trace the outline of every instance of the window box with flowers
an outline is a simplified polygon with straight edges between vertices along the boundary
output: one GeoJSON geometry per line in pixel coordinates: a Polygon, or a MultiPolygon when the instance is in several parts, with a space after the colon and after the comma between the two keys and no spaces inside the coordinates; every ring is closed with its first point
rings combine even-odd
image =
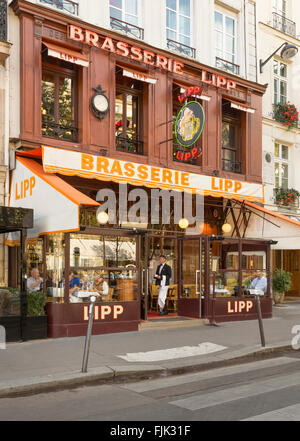
{"type": "Polygon", "coordinates": [[[275,120],[280,122],[286,127],[288,131],[292,128],[298,126],[299,116],[299,112],[295,106],[289,102],[286,104],[278,104],[274,105],[274,118],[275,120]]]}
{"type": "Polygon", "coordinates": [[[276,204],[287,207],[296,208],[300,207],[299,206],[299,199],[300,193],[296,190],[291,188],[289,189],[288,189],[279,188],[275,189],[275,198],[276,204]]]}

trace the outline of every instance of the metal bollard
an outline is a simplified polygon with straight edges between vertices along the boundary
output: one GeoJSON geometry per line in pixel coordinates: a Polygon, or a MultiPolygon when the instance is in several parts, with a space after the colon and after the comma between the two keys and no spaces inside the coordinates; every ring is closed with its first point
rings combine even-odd
{"type": "Polygon", "coordinates": [[[262,347],[265,347],[265,339],[263,325],[262,317],[260,300],[260,296],[259,295],[255,295],[256,300],[256,304],[258,316],[259,328],[260,332],[261,342],[262,347]]]}
{"type": "MultiPolygon", "coordinates": [[[[209,324],[210,326],[214,326],[218,327],[219,326],[216,322],[215,317],[215,304],[216,300],[215,293],[215,288],[216,274],[217,273],[213,272],[213,291],[212,300],[211,298],[212,303],[211,316],[209,320],[209,324]]],[[[201,303],[201,298],[200,301],[201,303]]]]}
{"type": "Polygon", "coordinates": [[[89,315],[87,331],[85,342],[84,353],[82,367],[82,373],[86,373],[87,371],[89,352],[91,335],[93,323],[94,315],[94,306],[96,298],[95,296],[91,296],[90,298],[89,315]]]}

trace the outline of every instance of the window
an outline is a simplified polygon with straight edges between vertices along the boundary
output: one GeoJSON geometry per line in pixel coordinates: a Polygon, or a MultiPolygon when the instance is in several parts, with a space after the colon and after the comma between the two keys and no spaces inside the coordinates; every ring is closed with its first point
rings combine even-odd
{"type": "Polygon", "coordinates": [[[191,42],[191,9],[190,0],[167,0],[166,3],[167,7],[166,12],[166,21],[167,39],[173,40],[173,41],[181,43],[185,45],[190,46],[191,42]]]}
{"type": "MultiPolygon", "coordinates": [[[[77,117],[76,113],[77,105],[77,97],[76,93],[77,87],[77,70],[73,70],[73,65],[69,63],[49,59],[43,64],[42,73],[42,100],[41,104],[42,120],[42,136],[76,142],[78,138],[77,117]]],[[[45,60],[52,57],[44,56],[45,60]]]]}
{"type": "Polygon", "coordinates": [[[222,102],[222,169],[225,171],[240,173],[242,172],[241,159],[241,111],[231,108],[230,102],[224,99],[222,102]]]}
{"type": "Polygon", "coordinates": [[[215,44],[216,62],[217,66],[233,73],[238,74],[236,63],[237,54],[236,39],[236,21],[235,19],[220,12],[215,11],[215,44]]]}
{"type": "Polygon", "coordinates": [[[72,14],[78,15],[78,2],[74,2],[70,0],[38,0],[42,3],[53,6],[65,12],[68,12],[72,14]]]}
{"type": "Polygon", "coordinates": [[[110,0],[110,17],[120,20],[133,25],[138,25],[138,0],[110,0]]]}
{"type": "Polygon", "coordinates": [[[274,104],[286,104],[287,100],[287,65],[283,63],[276,60],[274,60],[274,104]]]}
{"type": "Polygon", "coordinates": [[[116,145],[117,150],[124,151],[131,153],[143,154],[142,130],[143,122],[143,90],[145,86],[142,82],[123,76],[123,69],[117,66],[116,71],[116,89],[115,112],[115,123],[116,145]]]}
{"type": "Polygon", "coordinates": [[[275,168],[275,187],[278,188],[289,189],[289,177],[288,179],[289,171],[289,150],[288,146],[282,145],[278,143],[275,143],[274,150],[274,154],[275,158],[274,162],[275,168]]]}
{"type": "Polygon", "coordinates": [[[286,14],[287,5],[287,1],[285,0],[273,0],[273,12],[275,12],[283,16],[287,15],[286,14]]]}

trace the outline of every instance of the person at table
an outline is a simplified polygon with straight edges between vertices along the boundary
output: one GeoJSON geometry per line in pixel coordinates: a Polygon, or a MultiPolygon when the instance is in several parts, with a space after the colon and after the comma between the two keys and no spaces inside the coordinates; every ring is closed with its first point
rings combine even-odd
{"type": "Polygon", "coordinates": [[[251,284],[251,289],[254,289],[263,291],[265,293],[267,289],[267,279],[262,272],[258,272],[255,277],[251,284]]]}
{"type": "Polygon", "coordinates": [[[69,294],[71,295],[76,291],[78,290],[80,285],[80,281],[78,275],[79,274],[75,271],[72,271],[69,275],[69,294]]]}
{"type": "Polygon", "coordinates": [[[34,292],[41,291],[42,289],[43,278],[40,277],[38,268],[33,268],[31,271],[31,277],[28,278],[27,283],[27,289],[34,292]]]}
{"type": "Polygon", "coordinates": [[[90,289],[92,284],[91,283],[89,279],[88,274],[83,274],[81,281],[80,279],[81,289],[84,291],[89,291],[90,289]]]}
{"type": "Polygon", "coordinates": [[[93,280],[93,284],[92,291],[98,293],[101,297],[102,300],[105,300],[105,296],[108,296],[109,292],[109,288],[107,283],[104,279],[99,273],[95,272],[94,275],[93,280]]]}

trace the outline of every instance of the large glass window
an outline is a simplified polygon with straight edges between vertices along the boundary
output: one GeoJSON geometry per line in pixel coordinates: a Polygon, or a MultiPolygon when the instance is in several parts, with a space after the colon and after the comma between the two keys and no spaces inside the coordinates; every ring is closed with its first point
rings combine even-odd
{"type": "Polygon", "coordinates": [[[116,75],[116,89],[115,112],[115,123],[116,145],[117,150],[124,151],[131,153],[143,154],[144,148],[142,139],[143,139],[142,131],[143,123],[143,90],[145,86],[142,82],[123,76],[123,69],[118,67],[117,66],[116,75]]]}
{"type": "Polygon", "coordinates": [[[131,301],[137,299],[137,273],[136,238],[132,237],[118,236],[110,236],[79,234],[71,234],[70,239],[70,271],[69,282],[70,302],[76,303],[88,300],[90,295],[93,293],[97,296],[97,301],[131,301]]]}
{"type": "Polygon", "coordinates": [[[274,60],[274,104],[286,104],[287,100],[287,65],[283,63],[276,60],[274,60]]]}
{"type": "Polygon", "coordinates": [[[41,91],[42,99],[41,103],[42,125],[42,136],[70,141],[77,141],[78,137],[77,110],[77,71],[71,63],[60,61],[43,54],[42,82],[41,87],[41,91]]]}
{"type": "Polygon", "coordinates": [[[219,11],[215,11],[215,51],[217,59],[217,67],[222,67],[226,70],[231,71],[234,73],[238,73],[235,66],[237,57],[236,28],[236,21],[234,18],[227,15],[219,11]],[[220,62],[226,61],[233,64],[228,64],[224,63],[220,66],[220,62]]]}
{"type": "Polygon", "coordinates": [[[274,162],[275,170],[275,187],[280,188],[289,189],[289,147],[275,142],[274,150],[274,154],[275,158],[274,162]]]}
{"type": "Polygon", "coordinates": [[[223,99],[222,105],[223,109],[222,110],[222,170],[229,171],[238,173],[242,173],[241,150],[241,111],[231,108],[229,101],[223,99]]]}
{"type": "Polygon", "coordinates": [[[283,16],[287,15],[286,14],[287,6],[287,0],[273,0],[273,12],[275,12],[283,16]]]}
{"type": "Polygon", "coordinates": [[[191,42],[191,4],[190,0],[166,0],[166,22],[167,38],[174,41],[181,43],[185,45],[190,46],[191,42]]]}

